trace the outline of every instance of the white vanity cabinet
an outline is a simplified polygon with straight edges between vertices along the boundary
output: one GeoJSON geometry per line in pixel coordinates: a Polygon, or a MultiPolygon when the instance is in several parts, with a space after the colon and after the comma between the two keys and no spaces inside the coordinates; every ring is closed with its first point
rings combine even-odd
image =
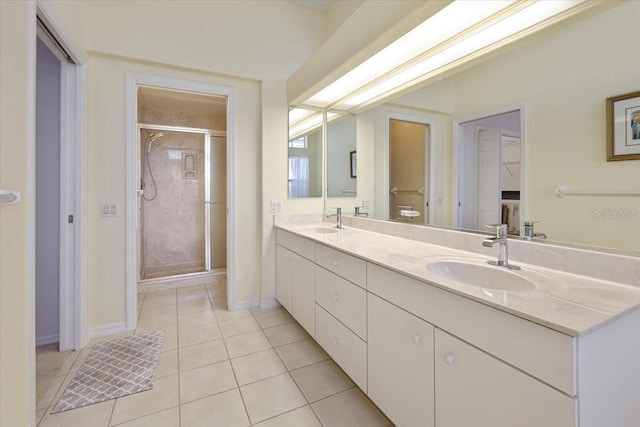
{"type": "Polygon", "coordinates": [[[435,425],[439,427],[458,427],[463,426],[486,427],[507,426],[530,427],[572,427],[576,425],[576,400],[571,398],[476,348],[436,328],[435,337],[435,425]]]}
{"type": "MultiPolygon", "coordinates": [[[[278,228],[277,235],[277,299],[301,323],[336,362],[389,418],[397,427],[640,427],[640,309],[631,310],[580,332],[554,325],[543,318],[534,321],[473,299],[451,289],[403,274],[400,266],[372,263],[344,251],[334,249],[331,242],[320,243],[278,228]]],[[[356,245],[343,242],[349,248],[356,245]]]]}
{"type": "MultiPolygon", "coordinates": [[[[385,414],[398,426],[411,426],[434,427],[434,326],[372,294],[368,294],[368,395],[385,414]]],[[[475,424],[458,424],[471,426],[475,424]]]]}
{"type": "Polygon", "coordinates": [[[309,240],[284,232],[279,232],[276,256],[276,298],[296,319],[311,336],[315,336],[315,264],[312,260],[315,253],[315,244],[309,240]],[[287,247],[296,251],[289,250],[287,247]]]}

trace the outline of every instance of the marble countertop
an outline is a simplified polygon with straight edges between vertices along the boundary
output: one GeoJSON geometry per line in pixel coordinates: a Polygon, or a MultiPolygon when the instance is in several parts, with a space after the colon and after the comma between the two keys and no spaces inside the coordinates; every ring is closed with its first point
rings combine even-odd
{"type": "MultiPolygon", "coordinates": [[[[640,288],[520,263],[515,263],[523,269],[512,273],[530,280],[536,285],[535,289],[523,291],[507,291],[482,288],[445,279],[429,272],[424,266],[430,262],[444,260],[485,264],[490,258],[474,253],[354,228],[345,228],[336,232],[321,232],[332,227],[325,222],[309,223],[279,223],[276,227],[313,240],[330,247],[353,255],[373,263],[419,280],[431,285],[490,306],[571,336],[585,335],[628,311],[640,308],[640,288]]],[[[479,246],[483,237],[478,237],[479,246]]]]}

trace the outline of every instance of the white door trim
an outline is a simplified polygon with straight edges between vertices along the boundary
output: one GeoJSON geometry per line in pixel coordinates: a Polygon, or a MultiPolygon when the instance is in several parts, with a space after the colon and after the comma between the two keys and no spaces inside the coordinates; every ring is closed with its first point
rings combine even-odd
{"type": "Polygon", "coordinates": [[[227,300],[229,310],[233,310],[235,306],[235,274],[236,258],[235,245],[236,227],[234,214],[236,205],[235,196],[236,183],[235,178],[235,145],[234,118],[235,92],[233,88],[229,87],[141,74],[133,73],[126,73],[126,82],[126,220],[126,320],[127,330],[135,329],[137,322],[137,226],[137,199],[139,154],[138,145],[137,116],[137,86],[147,86],[210,95],[221,95],[227,97],[227,156],[226,160],[227,170],[227,300]]]}
{"type": "Polygon", "coordinates": [[[453,172],[452,183],[453,192],[452,209],[454,222],[453,227],[459,227],[462,222],[462,210],[460,206],[461,183],[464,182],[464,168],[461,168],[463,139],[462,125],[468,122],[503,114],[519,110],[520,114],[521,162],[521,171],[520,190],[521,194],[520,207],[520,230],[523,230],[523,221],[527,214],[527,206],[526,177],[527,165],[526,161],[527,143],[527,101],[512,104],[459,117],[453,119],[452,127],[453,143],[452,168],[453,172]]]}
{"type": "Polygon", "coordinates": [[[389,134],[390,130],[390,120],[396,120],[427,125],[429,126],[428,134],[429,144],[428,150],[425,150],[425,156],[428,157],[428,178],[429,182],[428,197],[425,198],[429,205],[427,210],[429,223],[433,223],[435,212],[434,200],[435,184],[435,178],[433,161],[434,157],[434,150],[435,120],[429,117],[393,112],[387,112],[385,116],[385,157],[386,159],[384,173],[384,194],[383,196],[385,212],[389,213],[390,200],[389,193],[389,174],[390,138],[389,134]]]}

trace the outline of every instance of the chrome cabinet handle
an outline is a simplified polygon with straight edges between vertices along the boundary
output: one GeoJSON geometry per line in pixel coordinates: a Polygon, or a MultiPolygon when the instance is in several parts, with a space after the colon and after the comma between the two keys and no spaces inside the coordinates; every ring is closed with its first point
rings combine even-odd
{"type": "Polygon", "coordinates": [[[421,341],[422,337],[420,333],[414,333],[412,338],[415,344],[419,344],[421,341]]]}

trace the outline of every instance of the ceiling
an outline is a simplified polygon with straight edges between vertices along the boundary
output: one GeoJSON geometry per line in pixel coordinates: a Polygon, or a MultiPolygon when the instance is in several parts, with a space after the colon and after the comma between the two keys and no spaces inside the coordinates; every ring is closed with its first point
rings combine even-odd
{"type": "Polygon", "coordinates": [[[329,9],[334,2],[334,0],[286,0],[290,3],[309,9],[324,13],[329,9]]]}
{"type": "Polygon", "coordinates": [[[146,87],[139,87],[139,94],[144,108],[160,110],[167,110],[185,112],[208,115],[218,115],[226,113],[226,97],[222,96],[206,95],[198,94],[146,87]]]}

